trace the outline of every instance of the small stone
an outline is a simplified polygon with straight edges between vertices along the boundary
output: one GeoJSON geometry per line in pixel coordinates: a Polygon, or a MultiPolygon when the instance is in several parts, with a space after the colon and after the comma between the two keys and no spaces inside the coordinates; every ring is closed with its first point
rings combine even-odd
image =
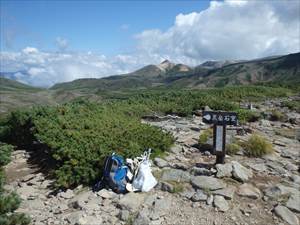
{"type": "Polygon", "coordinates": [[[210,176],[214,173],[213,172],[205,168],[203,168],[193,167],[191,170],[191,174],[196,175],[194,176],[199,176],[203,175],[206,176],[210,176]]]}
{"type": "Polygon", "coordinates": [[[227,202],[223,196],[216,195],[214,198],[214,206],[220,210],[221,212],[225,212],[225,211],[229,210],[229,206],[227,202]]]}
{"type": "Polygon", "coordinates": [[[187,167],[189,166],[183,163],[174,163],[172,166],[173,168],[178,169],[184,170],[188,170],[189,167],[187,167]]]}
{"type": "Polygon", "coordinates": [[[58,196],[66,199],[70,199],[74,197],[74,194],[72,190],[70,189],[69,189],[65,192],[60,192],[58,195],[58,196]]]}
{"type": "Polygon", "coordinates": [[[138,209],[143,203],[145,199],[145,194],[141,193],[135,193],[131,192],[123,196],[120,200],[118,204],[121,208],[122,209],[126,209],[130,211],[131,212],[136,212],[138,209]]]}
{"type": "Polygon", "coordinates": [[[210,195],[207,199],[206,203],[208,204],[206,205],[211,205],[212,204],[214,200],[214,196],[212,195],[210,195]]]}
{"type": "Polygon", "coordinates": [[[256,199],[260,198],[261,194],[259,189],[250,184],[245,183],[240,186],[238,191],[237,194],[243,197],[247,197],[252,199],[256,199]]]}
{"type": "Polygon", "coordinates": [[[246,182],[247,181],[251,178],[252,178],[253,174],[251,170],[246,168],[239,163],[235,161],[232,161],[232,170],[233,168],[232,174],[235,179],[242,182],[246,182]]]}
{"type": "Polygon", "coordinates": [[[234,194],[235,192],[235,188],[233,187],[228,187],[228,188],[217,190],[213,192],[214,195],[218,195],[222,196],[226,199],[229,200],[233,199],[234,194]]]}
{"type": "Polygon", "coordinates": [[[165,182],[161,182],[161,189],[162,191],[166,191],[172,193],[174,190],[174,186],[172,184],[165,182]]]}
{"type": "Polygon", "coordinates": [[[280,218],[286,222],[291,225],[298,225],[299,223],[299,221],[296,215],[290,211],[287,207],[279,205],[274,209],[275,214],[280,218]]]}
{"type": "Polygon", "coordinates": [[[207,199],[207,195],[201,190],[197,190],[197,192],[192,196],[191,200],[195,202],[202,201],[206,201],[207,199]]]}
{"type": "Polygon", "coordinates": [[[298,213],[300,213],[300,195],[298,194],[292,194],[289,198],[286,204],[286,205],[289,209],[298,213]]]}
{"type": "Polygon", "coordinates": [[[217,164],[216,166],[217,172],[216,177],[220,178],[227,177],[231,177],[232,175],[232,164],[230,163],[225,163],[227,164],[222,165],[224,164],[217,164]]]}
{"type": "Polygon", "coordinates": [[[155,158],[154,160],[154,164],[159,167],[162,168],[169,166],[168,162],[167,162],[164,160],[160,158],[155,158]]]}
{"type": "Polygon", "coordinates": [[[296,165],[291,163],[287,163],[284,167],[286,170],[291,171],[297,171],[298,170],[298,166],[296,165]]]}
{"type": "Polygon", "coordinates": [[[130,212],[127,210],[121,210],[119,214],[119,216],[120,220],[125,221],[127,221],[128,220],[130,216],[130,212]]]}
{"type": "Polygon", "coordinates": [[[97,195],[105,199],[111,199],[117,196],[117,194],[113,192],[106,189],[101,189],[101,190],[97,192],[97,195]]]}
{"type": "Polygon", "coordinates": [[[163,181],[168,181],[185,182],[189,182],[191,177],[189,173],[188,172],[176,169],[167,169],[169,170],[164,170],[161,179],[163,181]]]}
{"type": "Polygon", "coordinates": [[[213,177],[201,176],[196,176],[191,178],[191,184],[195,187],[199,189],[216,190],[225,188],[226,186],[226,184],[221,180],[217,179],[213,177]]]}

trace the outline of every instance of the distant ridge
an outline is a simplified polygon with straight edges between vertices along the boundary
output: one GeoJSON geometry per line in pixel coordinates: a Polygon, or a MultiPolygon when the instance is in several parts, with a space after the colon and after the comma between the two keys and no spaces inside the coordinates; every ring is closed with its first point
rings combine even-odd
{"type": "Polygon", "coordinates": [[[170,87],[187,88],[218,87],[232,85],[254,84],[260,82],[290,82],[294,83],[300,82],[300,52],[282,56],[274,56],[251,60],[233,61],[229,60],[221,61],[208,61],[196,67],[192,68],[183,64],[176,64],[166,60],[157,65],[149,65],[131,73],[122,75],[113,76],[97,79],[80,79],[70,82],[62,83],[54,85],[51,89],[64,89],[69,90],[82,89],[84,90],[91,89],[103,91],[108,90],[118,90],[135,88],[139,89],[164,86],[170,87]]]}

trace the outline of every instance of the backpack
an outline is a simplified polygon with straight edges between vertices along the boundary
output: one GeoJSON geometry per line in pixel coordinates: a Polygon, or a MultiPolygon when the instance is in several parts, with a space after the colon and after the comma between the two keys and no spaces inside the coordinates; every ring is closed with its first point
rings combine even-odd
{"type": "Polygon", "coordinates": [[[126,177],[128,169],[128,167],[124,165],[124,161],[122,157],[117,155],[113,153],[111,156],[106,157],[104,164],[102,180],[95,185],[94,190],[98,190],[106,186],[107,186],[117,193],[125,193],[126,191],[126,186],[127,182],[126,177]]]}

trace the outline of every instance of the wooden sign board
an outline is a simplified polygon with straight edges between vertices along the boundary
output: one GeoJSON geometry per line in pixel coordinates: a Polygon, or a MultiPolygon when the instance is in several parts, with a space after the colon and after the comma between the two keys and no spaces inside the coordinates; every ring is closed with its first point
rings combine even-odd
{"type": "Polygon", "coordinates": [[[238,121],[237,113],[233,112],[228,112],[210,111],[203,111],[203,122],[210,124],[227,125],[237,125],[238,121]]]}
{"type": "Polygon", "coordinates": [[[224,162],[226,151],[225,153],[226,139],[226,125],[235,125],[235,127],[238,123],[238,120],[237,113],[233,112],[228,112],[208,111],[203,111],[203,122],[210,124],[214,124],[213,137],[214,152],[216,156],[216,164],[221,163],[223,164],[224,162]]]}

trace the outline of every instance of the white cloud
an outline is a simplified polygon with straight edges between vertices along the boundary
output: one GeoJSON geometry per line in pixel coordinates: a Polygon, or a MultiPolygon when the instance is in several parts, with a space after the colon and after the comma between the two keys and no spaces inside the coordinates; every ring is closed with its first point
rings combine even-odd
{"type": "Polygon", "coordinates": [[[283,54],[300,51],[300,43],[299,38],[300,32],[300,1],[248,1],[226,0],[225,2],[213,1],[210,3],[210,7],[203,11],[177,15],[173,26],[165,31],[157,30],[145,30],[136,36],[139,50],[148,54],[168,55],[172,60],[188,63],[196,64],[209,59],[247,59],[266,56],[273,54],[283,54]]]}
{"type": "Polygon", "coordinates": [[[43,86],[48,87],[59,82],[65,82],[80,78],[98,78],[111,75],[126,73],[139,68],[144,65],[141,64],[131,56],[120,55],[113,57],[107,57],[103,55],[90,52],[45,52],[35,48],[27,47],[20,52],[22,53],[14,52],[0,52],[1,67],[1,71],[10,72],[15,72],[14,76],[19,80],[36,86],[43,86]]]}
{"type": "Polygon", "coordinates": [[[31,47],[27,47],[25,48],[21,51],[25,54],[29,54],[27,55],[31,54],[35,54],[39,52],[37,48],[31,47]]]}
{"type": "Polygon", "coordinates": [[[60,36],[56,40],[56,44],[61,51],[55,52],[43,51],[33,47],[27,47],[18,52],[0,52],[1,71],[8,72],[16,72],[15,76],[19,80],[38,86],[50,86],[56,83],[70,81],[75,79],[88,77],[99,78],[105,76],[130,72],[148,64],[156,64],[166,59],[179,63],[184,63],[190,65],[196,65],[206,60],[241,59],[248,59],[273,55],[285,54],[300,51],[299,35],[300,31],[300,2],[296,0],[276,1],[249,1],[225,0],[224,2],[218,1],[212,1],[207,9],[203,11],[177,15],[172,26],[164,31],[157,29],[143,31],[135,36],[136,42],[136,48],[133,52],[126,54],[120,54],[110,57],[92,52],[77,52],[65,51],[68,47],[68,41],[60,36]]]}

